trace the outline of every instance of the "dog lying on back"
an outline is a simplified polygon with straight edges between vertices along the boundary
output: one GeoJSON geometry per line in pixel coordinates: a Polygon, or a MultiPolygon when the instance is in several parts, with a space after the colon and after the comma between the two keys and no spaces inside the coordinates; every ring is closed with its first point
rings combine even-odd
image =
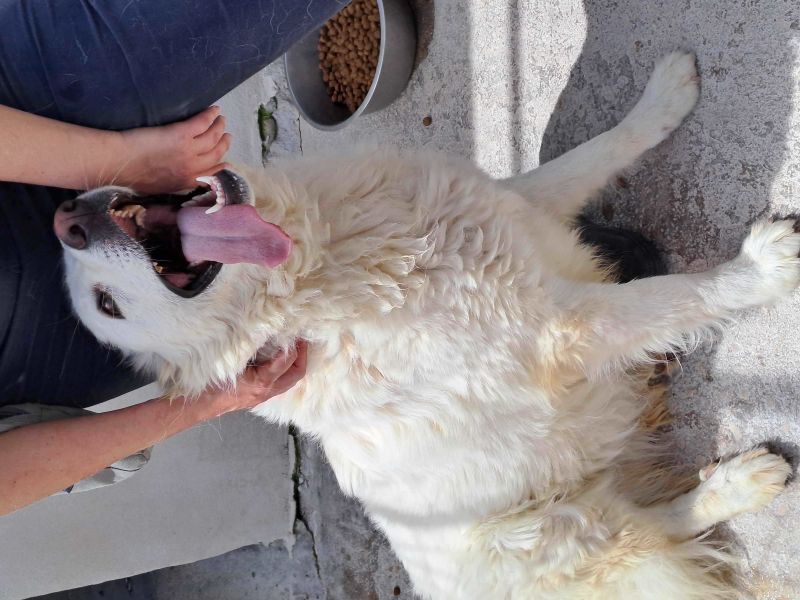
{"type": "Polygon", "coordinates": [[[657,466],[658,453],[643,422],[648,403],[633,369],[657,354],[683,348],[736,311],[786,298],[800,282],[800,239],[791,220],[755,224],[738,257],[706,273],[655,277],[622,284],[610,283],[609,270],[570,226],[588,199],[612,177],[669,135],[696,104],[698,85],[693,56],[675,52],[658,63],[640,101],[618,126],[531,172],[504,181],[493,181],[467,162],[432,156],[404,157],[390,151],[285,166],[246,174],[220,173],[189,195],[142,198],[123,188],[104,188],[86,193],[56,214],[56,230],[64,243],[68,287],[77,313],[100,340],[119,348],[176,394],[195,394],[210,384],[231,385],[260,349],[288,346],[300,337],[311,341],[307,377],[291,390],[254,410],[270,421],[292,423],[319,440],[344,492],[359,498],[372,520],[384,531],[422,598],[442,599],[709,599],[739,597],[724,571],[727,555],[698,536],[719,522],[763,506],[782,490],[791,469],[781,457],[759,449],[707,466],[688,492],[657,466]]]}

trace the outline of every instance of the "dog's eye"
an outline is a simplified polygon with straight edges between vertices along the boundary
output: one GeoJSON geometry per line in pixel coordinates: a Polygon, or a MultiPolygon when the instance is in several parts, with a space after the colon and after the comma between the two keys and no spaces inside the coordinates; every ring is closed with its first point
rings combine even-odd
{"type": "Polygon", "coordinates": [[[107,290],[100,288],[95,288],[95,292],[97,307],[101,312],[112,318],[119,319],[124,319],[122,313],[111,295],[107,290]]]}

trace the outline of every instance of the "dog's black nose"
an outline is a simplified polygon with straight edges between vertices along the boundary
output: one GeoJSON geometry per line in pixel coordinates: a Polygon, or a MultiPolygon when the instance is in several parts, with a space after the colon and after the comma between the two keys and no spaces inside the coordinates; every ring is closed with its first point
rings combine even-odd
{"type": "Polygon", "coordinates": [[[72,248],[78,250],[86,248],[89,241],[88,231],[85,220],[91,217],[91,213],[78,210],[79,206],[79,202],[75,200],[69,200],[62,203],[57,210],[54,219],[54,230],[56,235],[63,243],[72,248]]]}

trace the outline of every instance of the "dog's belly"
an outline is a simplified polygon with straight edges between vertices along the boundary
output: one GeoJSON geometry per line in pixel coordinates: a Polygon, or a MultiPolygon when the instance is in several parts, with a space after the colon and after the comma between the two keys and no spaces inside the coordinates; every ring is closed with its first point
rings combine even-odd
{"type": "MultiPolygon", "coordinates": [[[[640,414],[639,400],[625,381],[577,385],[572,394],[551,403],[558,408],[550,417],[535,401],[526,413],[510,414],[491,429],[484,425],[483,431],[461,424],[468,434],[454,435],[456,425],[441,414],[438,424],[421,423],[399,436],[386,420],[375,415],[375,427],[381,431],[370,439],[384,441],[366,448],[355,431],[322,437],[326,454],[344,489],[361,500],[369,517],[384,531],[398,557],[403,561],[418,592],[433,598],[450,597],[462,586],[467,572],[490,568],[483,553],[474,551],[476,529],[490,517],[505,513],[532,499],[541,499],[541,504],[583,488],[591,474],[602,472],[617,462],[640,414]]],[[[497,595],[503,584],[503,577],[488,577],[486,589],[497,595]]],[[[486,424],[493,420],[476,414],[475,419],[486,424]]],[[[414,398],[408,397],[409,411],[414,412],[414,398]]]]}
{"type": "MultiPolygon", "coordinates": [[[[614,463],[635,426],[642,408],[636,396],[624,381],[595,383],[581,382],[568,394],[550,399],[538,388],[521,389],[496,383],[493,398],[449,398],[449,407],[433,411],[426,401],[436,393],[422,389],[395,398],[397,403],[357,415],[350,424],[345,419],[321,435],[321,442],[345,490],[376,506],[386,506],[407,514],[420,515],[479,507],[480,511],[491,512],[517,501],[546,496],[554,489],[563,490],[614,463]],[[503,410],[497,404],[516,394],[529,400],[528,407],[503,410]],[[403,406],[404,417],[395,415],[398,406],[403,406]],[[420,418],[407,417],[416,413],[420,418]]],[[[436,398],[441,406],[441,390],[436,398]]]]}
{"type": "MultiPolygon", "coordinates": [[[[361,315],[328,332],[314,330],[309,375],[289,396],[266,403],[258,412],[266,417],[296,424],[319,439],[343,491],[360,499],[370,516],[385,532],[420,592],[436,597],[451,597],[466,569],[473,568],[467,551],[472,530],[487,517],[533,499],[549,500],[580,485],[587,476],[613,465],[640,414],[630,386],[624,381],[585,382],[559,371],[560,352],[572,334],[547,287],[552,276],[581,281],[602,280],[589,254],[559,222],[481,178],[467,197],[424,196],[424,214],[437,223],[414,229],[414,239],[425,239],[428,250],[418,253],[409,272],[382,263],[370,273],[402,272],[402,302],[388,311],[380,305],[380,319],[361,315]]],[[[438,186],[436,190],[460,190],[458,186],[438,186]]],[[[383,279],[376,279],[374,288],[379,294],[383,279]]]]}

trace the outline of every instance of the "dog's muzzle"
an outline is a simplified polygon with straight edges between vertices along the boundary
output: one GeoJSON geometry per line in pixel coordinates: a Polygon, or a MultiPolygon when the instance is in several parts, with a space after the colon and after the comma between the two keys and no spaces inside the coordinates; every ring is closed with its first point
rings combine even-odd
{"type": "Polygon", "coordinates": [[[222,265],[214,260],[188,260],[184,254],[177,220],[180,212],[187,208],[214,213],[227,206],[250,204],[252,200],[249,187],[241,177],[230,171],[222,171],[213,176],[199,178],[200,186],[186,194],[164,194],[149,196],[138,196],[126,188],[110,187],[89,191],[72,200],[65,201],[57,208],[54,218],[54,233],[67,248],[84,253],[99,244],[108,247],[124,247],[134,251],[150,262],[154,271],[165,286],[180,296],[191,297],[203,291],[217,275],[222,265]]]}

